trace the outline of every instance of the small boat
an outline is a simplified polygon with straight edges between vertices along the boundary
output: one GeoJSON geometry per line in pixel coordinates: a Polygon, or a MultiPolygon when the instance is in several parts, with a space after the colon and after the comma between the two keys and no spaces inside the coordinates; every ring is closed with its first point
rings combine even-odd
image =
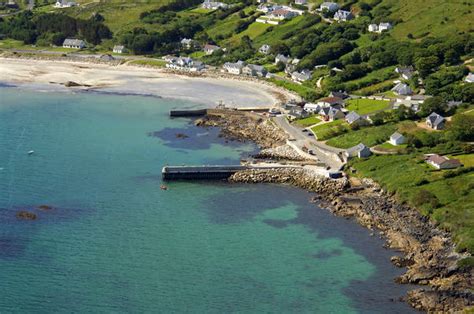
{"type": "Polygon", "coordinates": [[[30,150],[29,152],[28,150],[28,155],[31,155],[35,153],[35,151],[34,150],[30,150]]]}
{"type": "Polygon", "coordinates": [[[161,185],[160,188],[162,190],[168,190],[168,187],[164,185],[161,185]]]}

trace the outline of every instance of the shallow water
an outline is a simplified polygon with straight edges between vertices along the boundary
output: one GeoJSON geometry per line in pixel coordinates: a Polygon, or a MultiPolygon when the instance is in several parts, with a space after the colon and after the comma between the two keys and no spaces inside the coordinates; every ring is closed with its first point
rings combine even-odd
{"type": "Polygon", "coordinates": [[[393,277],[402,272],[390,264],[389,257],[395,253],[382,249],[382,241],[352,221],[336,217],[308,202],[311,194],[294,188],[272,185],[231,185],[220,182],[170,182],[168,191],[160,190],[162,166],[166,164],[232,164],[255,151],[254,145],[226,141],[218,136],[218,130],[196,128],[187,119],[169,119],[167,114],[170,108],[193,105],[182,101],[144,97],[91,94],[39,93],[13,88],[0,88],[0,296],[0,312],[193,312],[197,313],[252,312],[344,313],[349,312],[397,313],[411,311],[407,304],[390,300],[402,297],[407,287],[393,284],[393,277]],[[17,220],[15,214],[24,208],[39,215],[36,221],[17,220]],[[52,210],[41,211],[37,207],[43,204],[54,206],[52,210]],[[176,138],[177,133],[187,134],[187,138],[176,138]]]}

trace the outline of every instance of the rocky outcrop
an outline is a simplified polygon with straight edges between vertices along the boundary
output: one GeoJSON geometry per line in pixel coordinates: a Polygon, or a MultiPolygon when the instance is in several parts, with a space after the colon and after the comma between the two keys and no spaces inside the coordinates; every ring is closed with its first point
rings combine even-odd
{"type": "Polygon", "coordinates": [[[302,161],[306,160],[290,146],[285,144],[285,145],[280,146],[273,148],[269,148],[261,150],[260,152],[254,155],[255,158],[266,159],[281,160],[302,161]]]}
{"type": "Polygon", "coordinates": [[[27,211],[23,210],[16,213],[16,218],[20,220],[35,220],[37,219],[37,215],[34,213],[27,211]]]}
{"type": "Polygon", "coordinates": [[[209,110],[206,116],[195,121],[196,126],[205,126],[220,127],[222,136],[240,140],[249,140],[253,141],[263,148],[270,148],[285,145],[287,137],[286,133],[281,130],[269,119],[256,114],[231,110],[209,110]]]}

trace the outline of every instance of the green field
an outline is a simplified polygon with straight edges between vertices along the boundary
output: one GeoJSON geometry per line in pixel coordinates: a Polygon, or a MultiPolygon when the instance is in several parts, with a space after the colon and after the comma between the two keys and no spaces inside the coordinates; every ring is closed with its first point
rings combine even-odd
{"type": "Polygon", "coordinates": [[[347,101],[347,104],[346,109],[350,111],[355,111],[361,115],[363,115],[367,114],[386,109],[389,107],[390,103],[389,101],[369,99],[351,99],[347,101]]]}
{"type": "Polygon", "coordinates": [[[327,144],[335,147],[342,148],[349,148],[354,146],[360,143],[364,143],[368,147],[374,146],[382,143],[388,140],[391,134],[392,134],[397,130],[398,126],[392,123],[379,126],[368,127],[357,130],[351,130],[343,134],[333,138],[328,141],[327,144]]]}
{"type": "MultiPolygon", "coordinates": [[[[439,204],[432,206],[428,203],[416,206],[425,214],[429,215],[441,224],[441,227],[451,230],[460,250],[467,249],[474,253],[474,211],[472,207],[474,200],[474,172],[470,172],[449,178],[442,177],[448,171],[437,171],[428,166],[422,159],[422,155],[381,155],[362,160],[357,159],[351,160],[351,166],[357,170],[358,175],[372,178],[381,184],[383,188],[396,194],[399,199],[413,205],[415,196],[419,195],[421,190],[430,191],[438,200],[439,204]]],[[[467,159],[473,158],[471,154],[467,159]]]]}
{"type": "Polygon", "coordinates": [[[322,124],[321,124],[312,128],[311,129],[313,133],[314,133],[318,140],[326,140],[332,137],[348,131],[350,129],[348,124],[343,120],[337,120],[330,122],[322,124]]]}
{"type": "Polygon", "coordinates": [[[315,115],[302,119],[296,120],[295,123],[300,126],[305,127],[307,127],[318,123],[322,121],[316,116],[315,115]]]}
{"type": "Polygon", "coordinates": [[[154,59],[150,59],[148,60],[133,60],[127,63],[130,65],[151,66],[149,67],[165,67],[166,63],[164,60],[154,59]]]}

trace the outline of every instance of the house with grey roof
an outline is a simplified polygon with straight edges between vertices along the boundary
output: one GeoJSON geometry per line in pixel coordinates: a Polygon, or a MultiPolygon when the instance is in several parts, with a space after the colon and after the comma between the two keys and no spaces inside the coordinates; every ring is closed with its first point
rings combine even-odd
{"type": "Polygon", "coordinates": [[[339,5],[337,3],[331,2],[323,2],[318,9],[318,11],[325,11],[334,12],[338,10],[339,9],[339,5]]]}
{"type": "Polygon", "coordinates": [[[77,5],[76,4],[74,1],[63,0],[59,0],[55,2],[54,8],[69,8],[77,5]]]}
{"type": "Polygon", "coordinates": [[[437,154],[430,154],[425,157],[426,164],[427,163],[438,169],[452,169],[457,168],[462,166],[462,163],[457,159],[450,159],[445,156],[441,156],[437,154]]]}
{"type": "Polygon", "coordinates": [[[409,95],[413,94],[413,92],[409,85],[408,85],[404,83],[398,83],[392,89],[392,90],[395,94],[402,95],[409,95]]]}
{"type": "Polygon", "coordinates": [[[340,119],[343,119],[345,116],[345,114],[340,110],[336,108],[330,107],[324,107],[319,111],[319,115],[326,121],[332,121],[340,119]]]}
{"type": "Polygon", "coordinates": [[[229,5],[225,3],[222,2],[218,2],[209,0],[205,0],[202,4],[201,6],[202,8],[210,10],[225,9],[229,8],[229,5]]]}
{"type": "Polygon", "coordinates": [[[370,124],[370,123],[367,119],[360,115],[356,112],[354,111],[352,111],[346,115],[345,118],[346,121],[349,125],[354,126],[362,126],[370,124]]]}
{"type": "Polygon", "coordinates": [[[194,49],[199,47],[200,46],[199,44],[196,40],[187,38],[183,38],[180,42],[182,47],[185,49],[194,49]]]}
{"type": "Polygon", "coordinates": [[[470,83],[474,83],[474,73],[469,73],[465,79],[464,80],[465,82],[470,83]]]}
{"type": "Polygon", "coordinates": [[[298,83],[301,83],[310,80],[312,76],[311,71],[305,69],[300,72],[296,71],[295,71],[291,74],[292,80],[298,83]]]}
{"type": "Polygon", "coordinates": [[[362,143],[361,143],[357,145],[346,150],[346,151],[344,154],[347,159],[355,157],[361,158],[365,158],[370,156],[372,153],[370,149],[362,143]]]}
{"type": "Polygon", "coordinates": [[[215,52],[221,50],[221,47],[220,47],[216,45],[206,44],[203,49],[203,50],[206,54],[207,55],[211,55],[215,52]]]}
{"type": "Polygon", "coordinates": [[[86,47],[86,43],[82,40],[76,39],[71,39],[67,38],[63,43],[63,48],[64,48],[82,49],[86,47]]]}
{"type": "Polygon", "coordinates": [[[252,64],[248,64],[242,68],[242,74],[250,76],[259,77],[265,77],[268,72],[263,66],[252,64]]]}
{"type": "Polygon", "coordinates": [[[281,54],[278,54],[275,58],[275,62],[273,63],[278,64],[280,62],[285,63],[283,64],[288,64],[290,62],[290,58],[281,54]]]}
{"type": "Polygon", "coordinates": [[[427,126],[435,130],[440,130],[444,129],[446,119],[442,116],[434,112],[433,112],[426,118],[426,122],[427,126]]]}
{"type": "Polygon", "coordinates": [[[350,98],[350,96],[347,92],[339,90],[340,91],[331,91],[329,95],[329,97],[336,97],[344,100],[348,98],[350,98]]]}
{"type": "Polygon", "coordinates": [[[397,67],[395,68],[395,72],[399,74],[403,79],[408,80],[412,78],[414,74],[414,68],[411,66],[407,67],[397,67]]]}
{"type": "Polygon", "coordinates": [[[239,61],[234,63],[230,62],[226,62],[223,66],[223,69],[229,73],[231,74],[238,75],[242,74],[243,67],[247,64],[243,61],[239,60],[239,61]]]}
{"type": "Polygon", "coordinates": [[[354,17],[350,11],[340,10],[338,10],[335,14],[333,18],[337,21],[348,21],[353,19],[354,17]]]}
{"type": "Polygon", "coordinates": [[[405,143],[406,142],[406,138],[401,134],[399,132],[395,132],[390,136],[389,143],[395,146],[397,146],[405,143]]]}
{"type": "Polygon", "coordinates": [[[294,106],[289,110],[288,117],[292,120],[305,118],[309,116],[309,113],[302,108],[298,106],[294,106]]]}
{"type": "Polygon", "coordinates": [[[172,58],[166,65],[166,67],[171,69],[190,72],[196,72],[200,71],[204,69],[204,65],[202,62],[191,59],[193,58],[185,57],[180,57],[176,58],[172,58]]]}

